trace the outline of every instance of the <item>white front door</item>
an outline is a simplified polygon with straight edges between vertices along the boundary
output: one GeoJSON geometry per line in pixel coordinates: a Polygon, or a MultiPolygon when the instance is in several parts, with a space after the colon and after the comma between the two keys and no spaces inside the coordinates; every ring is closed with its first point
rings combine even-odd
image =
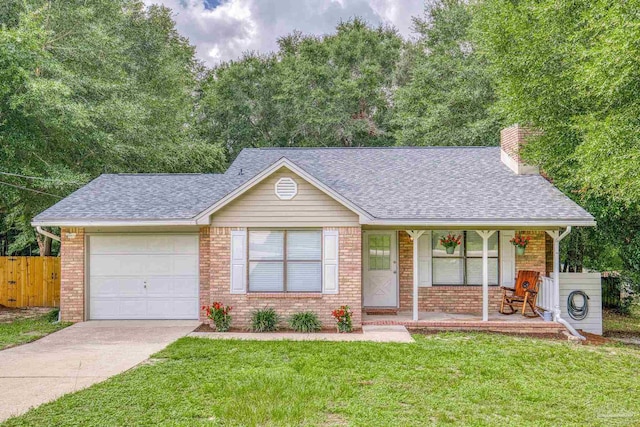
{"type": "Polygon", "coordinates": [[[397,307],[398,301],[397,268],[396,245],[396,231],[377,231],[364,231],[363,237],[363,307],[397,307]]]}
{"type": "Polygon", "coordinates": [[[89,239],[89,319],[197,319],[199,312],[199,295],[198,235],[162,234],[154,235],[132,234],[120,235],[92,235],[89,239]]]}

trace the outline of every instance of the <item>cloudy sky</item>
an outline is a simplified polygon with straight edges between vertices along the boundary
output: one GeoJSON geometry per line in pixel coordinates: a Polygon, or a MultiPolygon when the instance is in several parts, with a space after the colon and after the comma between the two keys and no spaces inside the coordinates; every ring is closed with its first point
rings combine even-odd
{"type": "Polygon", "coordinates": [[[373,24],[385,23],[395,26],[403,36],[411,36],[411,16],[422,15],[424,0],[144,0],[148,4],[159,3],[169,7],[174,11],[174,17],[179,32],[190,39],[191,43],[197,47],[198,56],[209,65],[236,58],[246,51],[270,52],[277,48],[276,42],[279,37],[290,33],[294,30],[299,30],[306,34],[325,34],[333,31],[339,21],[359,16],[373,24]]]}

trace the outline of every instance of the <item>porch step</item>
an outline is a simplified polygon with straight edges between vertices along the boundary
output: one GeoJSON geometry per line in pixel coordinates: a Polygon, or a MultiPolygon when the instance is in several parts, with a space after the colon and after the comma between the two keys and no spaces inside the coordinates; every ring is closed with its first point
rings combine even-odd
{"type": "Polygon", "coordinates": [[[397,315],[398,313],[398,309],[396,308],[364,308],[364,312],[368,315],[397,315]]]}
{"type": "Polygon", "coordinates": [[[445,331],[468,331],[472,330],[479,331],[487,331],[520,334],[558,334],[565,330],[564,326],[559,323],[553,322],[529,322],[489,321],[485,322],[479,321],[453,320],[446,321],[442,320],[433,321],[387,320],[366,320],[361,323],[364,325],[401,325],[413,329],[417,329],[445,331]]]}

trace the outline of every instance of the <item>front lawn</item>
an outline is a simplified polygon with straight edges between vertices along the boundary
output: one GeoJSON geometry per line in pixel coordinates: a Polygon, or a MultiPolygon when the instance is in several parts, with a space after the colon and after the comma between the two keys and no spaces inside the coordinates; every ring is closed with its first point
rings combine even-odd
{"type": "Polygon", "coordinates": [[[610,310],[603,310],[603,327],[605,336],[614,337],[640,338],[640,307],[634,306],[629,315],[622,315],[610,310]]]}
{"type": "Polygon", "coordinates": [[[363,426],[468,425],[638,425],[640,421],[640,351],[625,347],[574,346],[564,342],[471,333],[444,333],[416,337],[416,344],[388,344],[357,342],[253,342],[183,338],[159,353],[148,363],[88,389],[65,397],[8,421],[7,425],[195,425],[359,425],[363,426]]]}
{"type": "Polygon", "coordinates": [[[32,318],[18,318],[12,321],[0,323],[0,350],[33,341],[51,333],[59,330],[71,324],[70,323],[60,322],[56,323],[58,310],[53,310],[48,313],[32,318]]]}

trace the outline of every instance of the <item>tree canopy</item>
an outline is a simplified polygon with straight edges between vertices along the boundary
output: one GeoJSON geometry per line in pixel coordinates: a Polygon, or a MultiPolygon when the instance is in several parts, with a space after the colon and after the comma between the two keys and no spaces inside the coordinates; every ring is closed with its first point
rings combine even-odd
{"type": "Polygon", "coordinates": [[[406,64],[402,64],[400,75],[406,74],[405,81],[401,80],[395,96],[395,109],[393,121],[396,128],[395,135],[397,145],[470,145],[481,146],[498,144],[500,125],[499,117],[490,110],[495,101],[493,82],[489,73],[486,59],[478,54],[476,44],[471,31],[475,7],[464,0],[444,0],[440,2],[432,2],[424,17],[414,17],[414,26],[418,36],[417,41],[408,47],[406,64]]]}
{"type": "Polygon", "coordinates": [[[592,267],[613,268],[618,256],[623,270],[637,274],[640,270],[640,122],[640,9],[637,1],[612,2],[604,0],[584,2],[485,0],[477,10],[475,36],[491,66],[492,78],[495,82],[497,94],[496,108],[508,122],[525,124],[543,131],[527,143],[523,155],[531,162],[540,165],[556,185],[595,215],[599,225],[597,229],[585,232],[587,255],[592,267]]]}
{"type": "Polygon", "coordinates": [[[24,232],[14,240],[12,249],[19,249],[34,239],[29,223],[34,215],[101,173],[134,172],[211,172],[223,169],[224,159],[220,148],[201,139],[196,129],[194,95],[202,68],[195,58],[193,48],[176,32],[169,9],[156,6],[147,8],[140,2],[127,0],[57,1],[33,0],[9,0],[0,7],[0,185],[0,213],[4,214],[4,227],[24,232]]]}
{"type": "Polygon", "coordinates": [[[373,28],[358,18],[338,24],[335,34],[319,37],[294,33],[279,40],[277,52],[267,55],[247,54],[239,60],[223,64],[209,71],[203,83],[201,105],[205,138],[226,148],[232,158],[244,147],[279,146],[355,146],[392,145],[394,141],[390,126],[394,72],[404,43],[395,30],[383,27],[373,28]]]}

